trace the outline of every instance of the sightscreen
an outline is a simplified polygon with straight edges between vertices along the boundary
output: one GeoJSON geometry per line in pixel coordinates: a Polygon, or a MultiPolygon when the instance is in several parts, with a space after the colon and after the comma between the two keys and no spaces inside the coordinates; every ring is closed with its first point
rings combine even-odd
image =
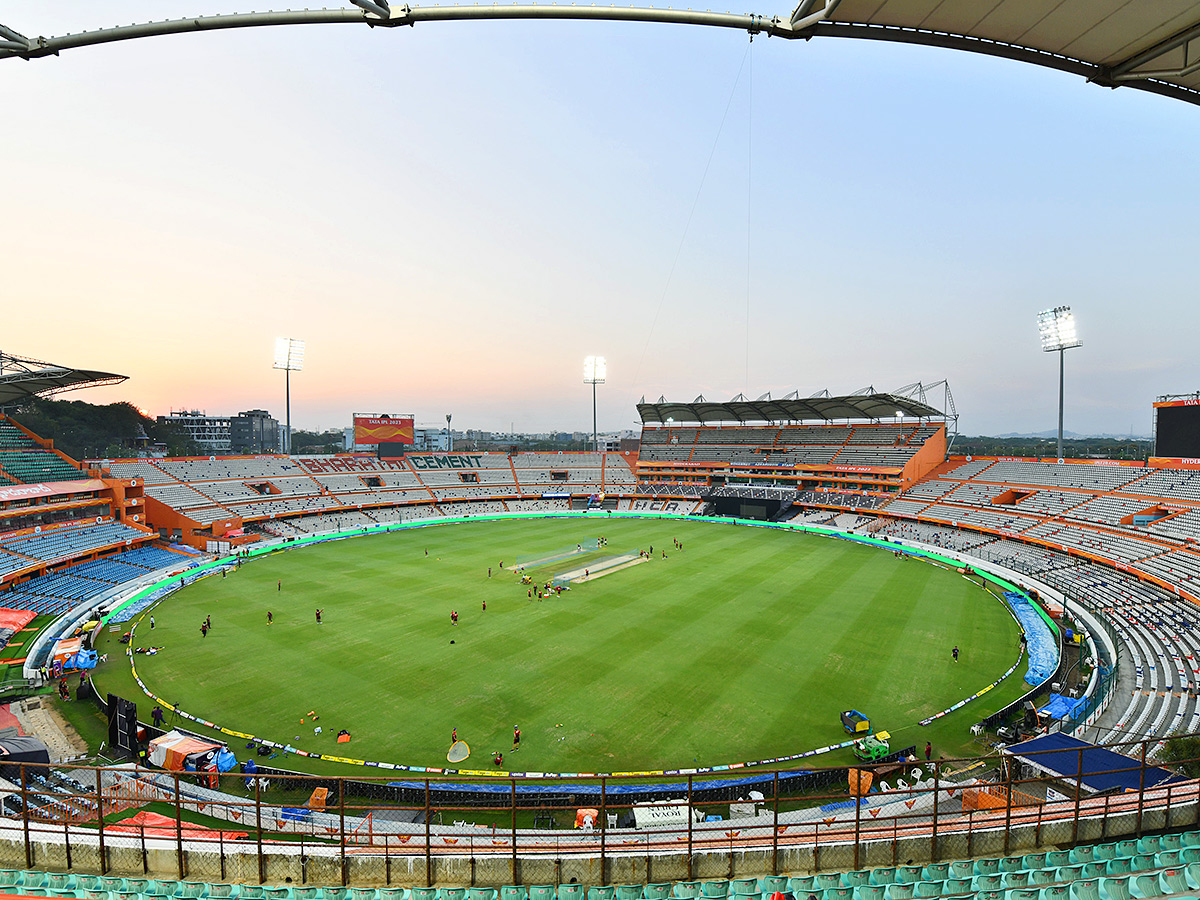
{"type": "Polygon", "coordinates": [[[414,440],[414,427],[412,418],[376,417],[366,417],[354,416],[354,441],[356,445],[376,445],[384,443],[412,444],[414,440]]]}
{"type": "Polygon", "coordinates": [[[1155,455],[1160,457],[1185,458],[1200,458],[1200,405],[1193,401],[1184,401],[1177,404],[1157,406],[1157,419],[1155,455]]]}

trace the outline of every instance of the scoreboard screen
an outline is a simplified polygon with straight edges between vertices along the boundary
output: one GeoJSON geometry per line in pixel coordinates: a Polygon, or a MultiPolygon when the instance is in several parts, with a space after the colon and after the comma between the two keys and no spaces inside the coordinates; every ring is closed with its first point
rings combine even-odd
{"type": "Polygon", "coordinates": [[[1157,413],[1155,455],[1159,457],[1180,458],[1200,458],[1200,400],[1186,400],[1159,404],[1155,404],[1157,413]]]}

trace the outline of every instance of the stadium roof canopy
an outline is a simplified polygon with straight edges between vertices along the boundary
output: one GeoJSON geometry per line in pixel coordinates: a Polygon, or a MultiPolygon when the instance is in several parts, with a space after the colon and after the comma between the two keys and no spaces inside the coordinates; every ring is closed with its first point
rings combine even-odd
{"type": "Polygon", "coordinates": [[[116,384],[127,380],[127,376],[104,372],[75,369],[37,360],[10,355],[0,351],[0,406],[8,406],[34,396],[47,396],[57,393],[81,388],[116,384]]]}
{"type": "Polygon", "coordinates": [[[768,396],[752,401],[739,397],[727,402],[710,402],[701,397],[690,403],[667,402],[661,398],[657,403],[640,402],[637,407],[643,425],[736,423],[740,424],[844,420],[869,420],[892,419],[898,416],[913,418],[944,418],[944,413],[922,401],[896,394],[871,392],[835,397],[826,395],[802,398],[791,395],[782,399],[772,399],[768,396]]]}
{"type": "Polygon", "coordinates": [[[1193,0],[782,0],[782,8],[759,13],[722,13],[665,7],[543,3],[415,5],[385,0],[348,0],[355,7],[220,14],[114,27],[57,36],[26,37],[17,30],[18,21],[0,23],[0,59],[55,56],[66,49],[143,37],[234,28],[300,24],[359,24],[376,29],[438,21],[493,19],[592,19],[689,24],[731,28],[783,38],[844,37],[938,46],[1023,61],[1075,74],[1106,87],[1129,86],[1200,104],[1200,5],[1193,0]]]}

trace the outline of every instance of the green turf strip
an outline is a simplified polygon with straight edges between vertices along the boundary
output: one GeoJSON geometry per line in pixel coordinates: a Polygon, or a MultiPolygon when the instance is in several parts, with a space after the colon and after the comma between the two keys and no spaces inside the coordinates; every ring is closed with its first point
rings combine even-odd
{"type": "MultiPolygon", "coordinates": [[[[166,647],[155,657],[135,657],[146,686],[172,703],[220,724],[320,753],[442,767],[453,727],[475,752],[463,767],[488,768],[490,751],[505,751],[505,768],[529,771],[622,771],[711,765],[779,756],[843,740],[839,711],[855,706],[906,743],[949,742],[957,752],[968,724],[1020,693],[1020,671],[987,697],[923,730],[913,723],[975,692],[1004,672],[1017,657],[1017,627],[1002,604],[953,571],[846,541],[771,530],[682,521],[563,519],[470,523],[367,536],[255,559],[227,578],[211,576],[173,596],[155,610],[155,631],[143,616],[135,643],[166,647]],[[533,570],[541,580],[601,558],[655,546],[652,560],[575,587],[561,598],[537,602],[499,562],[551,552],[601,533],[609,546],[533,570]],[[521,751],[511,754],[512,725],[523,729],[521,751]],[[345,727],[354,741],[338,746],[332,736],[345,727]],[[198,626],[211,615],[214,629],[203,639],[198,626]],[[318,711],[321,736],[303,714],[318,711]],[[955,643],[963,650],[959,663],[950,660],[955,643]]],[[[97,672],[97,684],[149,707],[118,652],[97,672]]],[[[330,769],[289,755],[271,762],[315,772],[330,769]]]]}

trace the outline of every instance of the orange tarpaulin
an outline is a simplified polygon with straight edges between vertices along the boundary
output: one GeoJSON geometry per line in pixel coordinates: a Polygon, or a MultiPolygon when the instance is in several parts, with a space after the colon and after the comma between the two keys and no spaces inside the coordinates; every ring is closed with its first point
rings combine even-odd
{"type": "MultiPolygon", "coordinates": [[[[115,824],[105,826],[105,832],[130,833],[140,834],[144,831],[145,835],[151,837],[176,837],[176,820],[157,813],[142,811],[132,817],[115,824]]],[[[236,840],[247,837],[248,832],[221,831],[182,821],[180,828],[182,837],[189,839],[213,839],[236,840]]]]}
{"type": "Polygon", "coordinates": [[[873,772],[852,768],[848,769],[849,781],[849,788],[852,795],[861,797],[868,793],[873,781],[873,772]]]}

